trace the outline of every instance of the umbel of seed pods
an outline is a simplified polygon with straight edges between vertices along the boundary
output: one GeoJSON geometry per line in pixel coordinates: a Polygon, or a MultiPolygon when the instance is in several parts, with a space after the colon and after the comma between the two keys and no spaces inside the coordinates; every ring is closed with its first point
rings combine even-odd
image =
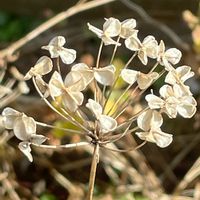
{"type": "MultiPolygon", "coordinates": [[[[48,50],[50,54],[50,58],[46,56],[41,57],[33,67],[29,70],[25,76],[25,80],[32,79],[35,86],[39,94],[48,106],[65,119],[78,127],[81,131],[62,128],[68,132],[84,134],[92,139],[92,143],[97,142],[101,145],[106,145],[109,143],[114,142],[126,135],[132,133],[136,134],[140,139],[151,142],[162,148],[167,147],[172,141],[172,134],[166,133],[161,130],[164,114],[171,118],[176,118],[178,114],[185,118],[190,118],[196,113],[196,102],[191,92],[189,87],[185,85],[185,81],[195,75],[191,71],[191,67],[185,65],[174,68],[174,65],[178,64],[182,55],[178,49],[174,48],[166,49],[163,41],[157,42],[153,35],[149,35],[141,41],[138,37],[138,30],[136,30],[136,22],[133,18],[121,22],[117,19],[113,18],[105,19],[102,30],[88,23],[89,30],[96,34],[101,41],[96,64],[95,66],[88,66],[83,63],[77,63],[72,66],[70,71],[63,80],[59,64],[59,60],[68,65],[73,63],[76,58],[76,51],[65,47],[66,39],[62,36],[54,37],[47,46],[43,46],[42,49],[48,50]],[[122,110],[117,108],[118,112],[114,115],[105,109],[117,80],[121,77],[127,85],[127,87],[118,100],[119,106],[122,99],[122,96],[134,86],[143,93],[165,72],[166,74],[164,84],[160,89],[158,97],[152,91],[144,97],[148,104],[138,113],[122,122],[118,122],[118,117],[126,111],[126,107],[122,110]],[[116,50],[124,43],[127,49],[133,52],[133,55],[121,71],[118,77],[115,66],[112,63],[116,50]],[[134,70],[132,66],[128,67],[135,56],[137,56],[143,65],[148,65],[148,58],[153,59],[157,62],[148,73],[134,70]],[[100,66],[100,56],[103,46],[114,45],[111,62],[105,66],[100,66]],[[44,81],[43,76],[51,72],[53,68],[53,63],[51,59],[57,59],[57,70],[52,73],[49,83],[44,81]],[[92,88],[94,94],[87,99],[86,90],[92,88]],[[159,64],[163,69],[160,73],[155,70],[159,64]]],[[[8,107],[3,110],[2,115],[5,128],[13,130],[15,136],[20,140],[19,148],[32,162],[32,158],[30,145],[35,145],[48,148],[48,145],[41,144],[46,141],[46,137],[36,133],[36,125],[54,127],[36,121],[31,117],[8,107]]],[[[134,103],[134,98],[130,95],[127,101],[134,103]]],[[[86,140],[88,142],[83,142],[74,146],[91,144],[86,140]]],[[[73,146],[73,144],[62,145],[62,147],[73,146]]],[[[131,105],[125,103],[127,107],[131,105]]],[[[118,106],[117,103],[114,107],[118,106]]]]}

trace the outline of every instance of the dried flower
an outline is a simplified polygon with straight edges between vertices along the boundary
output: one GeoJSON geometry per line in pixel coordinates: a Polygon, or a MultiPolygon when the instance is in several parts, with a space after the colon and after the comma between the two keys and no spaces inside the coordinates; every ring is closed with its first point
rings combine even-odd
{"type": "Polygon", "coordinates": [[[65,38],[62,36],[57,36],[52,39],[47,46],[43,46],[42,49],[48,50],[50,53],[51,58],[56,58],[60,57],[63,63],[68,64],[69,64],[73,63],[76,58],[76,51],[74,49],[70,49],[63,47],[66,42],[65,38]]]}
{"type": "Polygon", "coordinates": [[[88,104],[87,102],[86,107],[90,109],[92,111],[99,123],[100,131],[103,133],[111,132],[114,131],[117,126],[117,124],[116,120],[109,116],[101,114],[103,113],[103,109],[102,109],[101,105],[92,99],[88,99],[88,104]]]}
{"type": "Polygon", "coordinates": [[[167,133],[162,132],[160,128],[163,122],[163,119],[160,113],[154,110],[149,110],[139,115],[139,116],[137,120],[138,127],[144,131],[145,132],[136,132],[136,134],[140,139],[155,143],[160,147],[163,148],[168,146],[172,141],[172,135],[167,133]]]}
{"type": "Polygon", "coordinates": [[[137,51],[138,57],[143,64],[146,65],[147,65],[148,59],[148,57],[155,59],[157,57],[158,51],[158,44],[154,37],[150,35],[144,38],[144,40],[142,42],[138,39],[137,34],[133,34],[133,35],[126,39],[125,42],[126,47],[132,51],[137,51]]]}
{"type": "Polygon", "coordinates": [[[86,84],[87,85],[94,79],[98,82],[102,84],[103,85],[112,85],[114,78],[115,67],[113,65],[105,66],[107,67],[97,68],[89,68],[86,64],[82,63],[80,63],[73,66],[72,67],[72,71],[75,71],[81,73],[86,84]]]}
{"type": "Polygon", "coordinates": [[[44,56],[40,58],[36,63],[27,73],[24,78],[25,80],[29,80],[30,79],[34,76],[42,76],[47,74],[52,71],[53,65],[52,60],[48,57],[46,56],[44,56]]]}
{"type": "Polygon", "coordinates": [[[173,86],[165,85],[160,88],[160,91],[159,91],[162,98],[155,96],[157,95],[150,94],[145,97],[147,101],[150,108],[153,109],[162,109],[164,113],[165,111],[169,117],[174,118],[178,115],[176,114],[179,113],[182,117],[186,118],[190,118],[195,114],[196,110],[196,106],[197,104],[195,98],[190,95],[185,95],[185,92],[182,91],[182,87],[180,85],[176,84],[173,86]]]}
{"type": "Polygon", "coordinates": [[[41,135],[36,135],[36,123],[34,119],[30,117],[28,117],[23,113],[21,113],[11,108],[8,107],[4,109],[2,113],[4,126],[8,129],[13,129],[14,134],[19,140],[24,141],[19,144],[19,149],[28,157],[29,161],[33,161],[31,153],[30,144],[35,144],[39,145],[43,143],[47,139],[45,136],[41,135]]]}
{"type": "Polygon", "coordinates": [[[121,28],[120,37],[124,39],[127,38],[128,38],[132,35],[133,35],[139,31],[135,30],[136,24],[136,20],[134,19],[127,19],[121,22],[121,28]]]}
{"type": "Polygon", "coordinates": [[[93,32],[100,38],[101,38],[105,45],[114,45],[112,44],[120,45],[120,44],[112,39],[112,37],[118,36],[120,34],[121,30],[121,24],[119,20],[111,17],[112,18],[106,19],[106,20],[103,26],[103,30],[101,30],[93,26],[89,23],[88,24],[88,28],[93,32]]]}
{"type": "Polygon", "coordinates": [[[165,45],[163,41],[161,39],[159,46],[158,57],[157,59],[160,64],[160,65],[164,66],[167,71],[169,71],[173,70],[172,64],[173,65],[177,64],[180,60],[182,56],[182,54],[179,50],[175,48],[171,48],[167,50],[165,50],[165,45]]]}
{"type": "Polygon", "coordinates": [[[61,75],[56,71],[55,71],[50,80],[49,85],[50,94],[53,98],[56,97],[61,97],[63,105],[72,112],[75,112],[80,105],[82,104],[84,97],[81,91],[85,89],[85,84],[82,77],[79,72],[72,71],[66,76],[64,82],[63,81],[61,75]]]}
{"type": "Polygon", "coordinates": [[[185,65],[183,66],[177,67],[176,69],[169,71],[167,75],[166,74],[165,82],[170,84],[173,85],[177,83],[180,84],[184,84],[185,81],[194,76],[194,72],[191,72],[191,67],[185,65]]]}
{"type": "Polygon", "coordinates": [[[155,72],[151,72],[147,74],[141,73],[143,72],[128,69],[124,69],[121,71],[121,75],[124,81],[131,85],[135,83],[137,80],[138,87],[142,90],[143,90],[149,87],[152,83],[152,82],[158,78],[159,74],[155,72]]]}

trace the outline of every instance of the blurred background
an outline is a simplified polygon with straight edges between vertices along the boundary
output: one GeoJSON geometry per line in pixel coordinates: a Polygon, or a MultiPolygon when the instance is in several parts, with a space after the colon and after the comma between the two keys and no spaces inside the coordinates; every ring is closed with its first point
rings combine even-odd
{"type": "MultiPolygon", "coordinates": [[[[198,0],[117,0],[76,14],[47,29],[36,37],[15,51],[14,55],[4,56],[5,49],[48,20],[75,5],[79,1],[73,0],[14,0],[7,0],[0,3],[0,64],[2,68],[7,66],[8,71],[5,77],[10,77],[9,70],[13,65],[24,75],[42,55],[48,55],[46,51],[41,50],[41,46],[46,45],[54,36],[61,35],[67,38],[67,46],[77,50],[77,62],[85,62],[92,65],[97,54],[99,41],[87,28],[87,22],[101,28],[105,18],[114,17],[121,21],[128,18],[135,18],[141,39],[150,34],[155,36],[158,41],[163,40],[168,48],[175,47],[181,50],[183,55],[180,65],[185,64],[191,66],[196,76],[187,82],[199,104],[200,92],[200,9],[198,0]]],[[[164,130],[175,135],[173,142],[169,147],[162,149],[153,144],[149,143],[144,146],[140,150],[123,154],[111,152],[102,152],[102,159],[98,167],[95,189],[95,199],[104,200],[147,200],[152,199],[157,200],[159,195],[162,194],[162,199],[191,199],[200,200],[200,114],[198,105],[198,111],[192,119],[166,119],[164,130]]],[[[14,137],[8,140],[0,140],[0,199],[4,200],[11,199],[57,200],[72,199],[79,200],[83,199],[87,190],[90,165],[91,161],[91,153],[89,149],[47,151],[35,148],[33,152],[34,162],[30,164],[17,148],[18,141],[14,137]]],[[[39,120],[50,124],[53,123],[59,126],[67,126],[66,124],[62,124],[54,113],[46,107],[37,94],[32,84],[27,82],[31,89],[29,95],[24,95],[11,102],[9,105],[39,120]]],[[[73,142],[81,140],[78,135],[65,136],[62,132],[46,129],[40,129],[40,134],[46,134],[56,145],[62,141],[73,142]]],[[[115,59],[115,65],[122,65],[132,54],[124,48],[120,48],[115,59]]],[[[141,143],[136,137],[125,137],[117,146],[124,147],[133,143],[141,143]]],[[[102,53],[102,59],[106,61],[110,55],[110,49],[108,48],[102,53]]],[[[154,87],[159,90],[161,84],[157,82],[154,87]]],[[[3,131],[0,137],[4,136],[3,131]]]]}

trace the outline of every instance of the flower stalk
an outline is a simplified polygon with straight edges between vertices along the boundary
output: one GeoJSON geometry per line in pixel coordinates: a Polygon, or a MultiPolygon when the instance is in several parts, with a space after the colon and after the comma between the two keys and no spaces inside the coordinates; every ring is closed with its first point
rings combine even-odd
{"type": "Polygon", "coordinates": [[[94,187],[96,174],[97,166],[99,162],[99,144],[97,143],[98,144],[93,144],[95,145],[92,157],[92,162],[90,172],[89,183],[89,187],[87,197],[86,199],[88,200],[92,200],[93,198],[94,187]]]}

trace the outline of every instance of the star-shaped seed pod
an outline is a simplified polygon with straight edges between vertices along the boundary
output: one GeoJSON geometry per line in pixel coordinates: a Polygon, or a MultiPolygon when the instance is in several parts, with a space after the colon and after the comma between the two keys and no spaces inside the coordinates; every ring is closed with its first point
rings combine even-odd
{"type": "Polygon", "coordinates": [[[87,108],[90,109],[95,116],[95,117],[98,121],[99,122],[100,132],[104,134],[105,133],[107,133],[115,130],[117,126],[117,123],[115,119],[109,116],[102,114],[103,112],[102,106],[97,102],[92,99],[88,99],[88,103],[86,105],[87,108]]]}
{"type": "Polygon", "coordinates": [[[159,74],[156,72],[151,72],[147,74],[137,71],[129,69],[123,69],[121,72],[121,76],[124,81],[131,85],[135,83],[136,81],[138,85],[138,87],[142,90],[147,89],[153,82],[155,80],[159,77],[159,74]]]}
{"type": "Polygon", "coordinates": [[[144,131],[145,132],[136,132],[136,134],[140,139],[155,143],[156,143],[156,145],[162,148],[166,147],[171,143],[173,139],[171,134],[166,133],[162,132],[160,128],[163,122],[163,119],[160,113],[154,110],[148,110],[139,115],[139,116],[137,120],[138,127],[144,131]]]}
{"type": "Polygon", "coordinates": [[[120,46],[120,43],[118,43],[111,38],[119,35],[121,31],[121,24],[119,20],[111,17],[111,18],[106,19],[105,23],[103,25],[103,30],[101,30],[95,27],[89,23],[87,24],[89,29],[90,30],[98,36],[103,41],[104,45],[116,45],[120,46]]]}
{"type": "Polygon", "coordinates": [[[60,97],[62,100],[63,105],[72,112],[75,112],[80,105],[82,104],[84,97],[81,91],[83,91],[84,90],[86,86],[84,81],[82,75],[78,72],[73,71],[69,72],[65,78],[64,83],[61,76],[57,71],[55,71],[52,76],[49,82],[49,90],[50,94],[53,98],[58,97],[60,97]]]}
{"type": "Polygon", "coordinates": [[[125,40],[125,46],[132,51],[137,51],[138,57],[143,64],[146,65],[147,65],[148,59],[148,57],[153,59],[157,58],[158,52],[158,44],[156,40],[155,41],[155,37],[150,35],[144,38],[144,40],[142,42],[138,39],[137,34],[137,32],[125,40]]]}
{"type": "Polygon", "coordinates": [[[160,64],[160,65],[164,66],[167,71],[170,71],[174,69],[174,68],[171,66],[176,64],[179,63],[180,60],[182,56],[182,55],[181,51],[175,48],[171,48],[167,50],[165,49],[165,45],[163,41],[161,39],[158,49],[158,56],[157,60],[160,64]]]}
{"type": "Polygon", "coordinates": [[[47,46],[43,46],[42,49],[48,50],[50,54],[51,58],[56,58],[60,57],[63,63],[68,64],[69,64],[73,63],[76,58],[76,51],[74,49],[70,49],[63,47],[66,42],[65,38],[62,36],[57,36],[52,39],[47,46]]]}
{"type": "Polygon", "coordinates": [[[36,63],[33,68],[32,66],[31,68],[27,73],[24,78],[24,80],[28,80],[32,78],[33,76],[37,77],[38,76],[42,76],[47,74],[52,71],[53,65],[52,61],[49,57],[45,56],[42,56],[36,63]]]}
{"type": "Polygon", "coordinates": [[[114,80],[114,74],[116,69],[115,69],[114,65],[109,65],[105,67],[99,68],[89,68],[86,64],[82,63],[78,63],[80,64],[73,65],[71,70],[74,71],[81,73],[86,84],[87,85],[94,79],[101,84],[107,86],[112,85],[112,84],[114,80]]]}

